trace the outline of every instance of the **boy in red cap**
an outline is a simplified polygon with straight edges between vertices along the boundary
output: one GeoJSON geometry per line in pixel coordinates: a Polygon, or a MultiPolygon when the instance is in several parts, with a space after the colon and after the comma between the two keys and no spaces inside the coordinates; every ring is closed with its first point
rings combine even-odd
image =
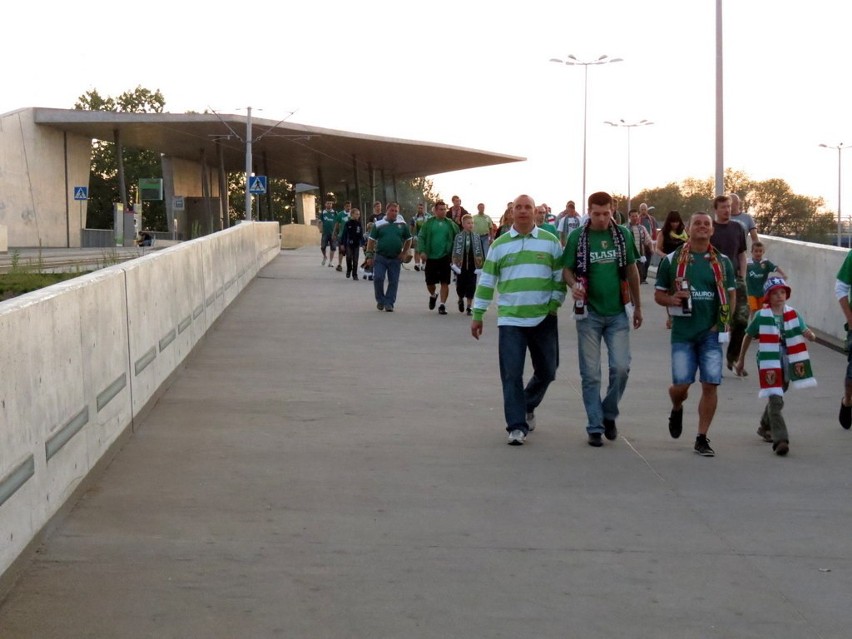
{"type": "Polygon", "coordinates": [[[803,318],[787,303],[792,291],[782,277],[769,277],[764,286],[764,306],[754,317],[746,330],[739,356],[734,366],[738,376],[743,371],[745,354],[752,340],[758,340],[757,364],[761,389],[758,396],[769,398],[756,433],[767,442],[772,442],[774,452],[781,457],[789,452],[789,437],[782,413],[784,393],[791,384],[795,388],[806,388],[816,386],[817,382],[813,376],[805,340],[814,341],[816,337],[813,331],[807,327],[803,318]]]}

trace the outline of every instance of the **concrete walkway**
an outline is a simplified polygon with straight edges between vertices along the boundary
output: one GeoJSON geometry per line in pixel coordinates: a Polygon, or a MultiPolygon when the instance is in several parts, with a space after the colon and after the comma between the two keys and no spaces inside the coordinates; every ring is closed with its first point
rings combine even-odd
{"type": "Polygon", "coordinates": [[[836,423],[845,357],[822,346],[811,348],[819,388],[790,394],[785,412],[792,436],[790,456],[780,459],[754,433],[764,400],[758,400],[753,361],[747,379],[725,378],[711,438],[718,457],[704,459],[692,453],[697,395],[688,401],[684,437],[674,441],[667,435],[669,354],[663,311],[651,303],[652,286],[643,286],[647,324],[633,335],[633,368],[619,423],[620,439],[597,450],[586,445],[573,320],[566,310],[560,316],[562,362],[557,377],[537,415],[538,427],[523,447],[506,446],[496,354],[496,311],[489,312],[482,341],[470,338],[468,319],[451,306],[447,317],[428,312],[422,274],[405,270],[395,314],[377,312],[368,281],[353,282],[321,264],[317,248],[282,253],[225,313],[135,435],[39,552],[0,608],[1,638],[393,638],[448,637],[847,638],[852,627],[852,471],[852,434],[836,423]]]}

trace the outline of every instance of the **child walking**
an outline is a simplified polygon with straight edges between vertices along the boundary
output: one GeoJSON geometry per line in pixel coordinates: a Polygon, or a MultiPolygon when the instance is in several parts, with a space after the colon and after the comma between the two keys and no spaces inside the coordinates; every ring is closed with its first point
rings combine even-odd
{"type": "Polygon", "coordinates": [[[341,245],[341,250],[345,250],[346,262],[346,278],[351,277],[354,281],[358,281],[358,263],[361,245],[363,238],[363,230],[360,218],[361,214],[359,208],[352,208],[350,212],[350,216],[343,229],[341,236],[342,240],[341,245]]]}
{"type": "Polygon", "coordinates": [[[787,277],[783,270],[769,260],[764,258],[765,248],[762,242],[756,241],[751,244],[751,259],[747,262],[746,279],[747,293],[751,319],[763,307],[764,285],[770,273],[777,272],[783,278],[787,277]]]}
{"type": "Polygon", "coordinates": [[[464,214],[462,218],[462,230],[454,237],[451,268],[456,275],[456,289],[458,297],[458,306],[459,312],[466,312],[468,316],[472,315],[472,305],[477,282],[477,276],[482,266],[485,257],[480,236],[473,232],[474,224],[473,217],[469,214],[464,214]]]}
{"type": "Polygon", "coordinates": [[[772,442],[773,451],[781,457],[789,452],[789,437],[782,411],[784,404],[784,394],[790,384],[795,388],[815,387],[817,383],[812,372],[805,340],[814,341],[816,336],[796,310],[786,304],[792,291],[782,277],[769,277],[764,287],[765,304],[748,326],[735,367],[738,376],[742,373],[746,351],[753,340],[758,339],[757,362],[761,389],[758,396],[769,398],[756,433],[767,442],[772,442]]]}

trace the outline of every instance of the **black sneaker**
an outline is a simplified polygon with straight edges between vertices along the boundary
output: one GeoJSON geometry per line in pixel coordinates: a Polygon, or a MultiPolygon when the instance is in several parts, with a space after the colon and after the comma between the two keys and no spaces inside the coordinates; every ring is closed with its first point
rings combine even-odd
{"type": "Polygon", "coordinates": [[[428,304],[429,310],[434,310],[437,302],[437,295],[431,296],[433,295],[430,295],[428,304]]]}
{"type": "Polygon", "coordinates": [[[588,436],[588,444],[593,447],[603,447],[602,437],[601,433],[590,433],[588,436]]]}
{"type": "Polygon", "coordinates": [[[416,264],[415,263],[414,270],[416,271],[420,271],[420,266],[416,264]]]}
{"type": "Polygon", "coordinates": [[[466,315],[468,316],[472,316],[472,310],[469,306],[466,310],[466,315]]]}
{"type": "Polygon", "coordinates": [[[394,307],[391,305],[387,305],[384,310],[387,312],[394,312],[394,307]]]}
{"type": "Polygon", "coordinates": [[[789,446],[788,441],[782,440],[773,445],[773,449],[775,453],[779,456],[785,456],[789,451],[789,446]]]}
{"type": "Polygon", "coordinates": [[[342,267],[339,263],[336,268],[336,271],[340,272],[342,271],[342,267]]]}
{"type": "Polygon", "coordinates": [[[676,410],[672,409],[669,418],[669,432],[672,438],[678,439],[682,432],[683,408],[676,410]]]}
{"type": "Polygon", "coordinates": [[[704,435],[700,435],[696,437],[694,448],[695,453],[702,456],[711,457],[715,456],[715,451],[711,448],[709,444],[709,440],[704,435]]]}
{"type": "Polygon", "coordinates": [[[771,443],[772,441],[772,436],[769,428],[767,428],[762,425],[756,431],[758,435],[762,438],[764,442],[771,443]]]}
{"type": "Polygon", "coordinates": [[[465,310],[465,306],[464,301],[461,297],[458,301],[458,308],[459,312],[464,312],[465,310]]]}
{"type": "Polygon", "coordinates": [[[843,429],[849,430],[852,425],[852,406],[845,406],[842,401],[839,413],[839,422],[843,429]]]}
{"type": "Polygon", "coordinates": [[[617,438],[618,434],[618,430],[615,421],[610,419],[603,419],[604,435],[607,440],[613,441],[617,438]]]}
{"type": "Polygon", "coordinates": [[[377,303],[377,310],[381,311],[385,310],[385,308],[383,304],[381,303],[377,303]]]}
{"type": "Polygon", "coordinates": [[[438,313],[441,315],[447,315],[447,312],[444,304],[440,304],[438,308],[438,313]]]}

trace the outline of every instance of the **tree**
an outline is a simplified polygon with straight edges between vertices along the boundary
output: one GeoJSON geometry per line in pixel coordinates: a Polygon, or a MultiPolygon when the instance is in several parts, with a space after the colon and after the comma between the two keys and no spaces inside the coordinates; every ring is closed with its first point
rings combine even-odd
{"type": "MultiPolygon", "coordinates": [[[[825,212],[823,199],[794,194],[785,180],[774,179],[758,182],[751,179],[745,172],[726,168],[724,182],[726,193],[737,193],[741,198],[744,210],[754,217],[759,233],[814,242],[832,243],[835,221],[831,212],[825,212]]],[[[702,179],[688,178],[679,183],[671,183],[661,188],[642,190],[636,197],[636,201],[643,201],[655,207],[655,216],[662,221],[670,210],[679,210],[685,219],[698,210],[711,212],[714,195],[714,181],[712,177],[702,179]]]]}
{"type": "Polygon", "coordinates": [[[824,205],[822,198],[813,198],[794,194],[785,180],[779,179],[771,179],[760,182],[753,182],[747,195],[750,212],[754,217],[759,232],[770,235],[809,241],[825,241],[832,231],[834,226],[833,215],[819,211],[824,205]]]}
{"type": "MultiPolygon", "coordinates": [[[[159,155],[151,150],[124,148],[123,159],[127,192],[124,196],[119,192],[118,175],[118,162],[115,142],[94,139],[92,146],[91,168],[87,222],[89,228],[110,229],[113,225],[113,204],[117,202],[134,202],[139,178],[162,178],[162,170],[159,155]]],[[[79,97],[74,106],[76,110],[85,110],[142,113],[160,113],[164,110],[165,100],[160,90],[153,92],[138,86],[135,90],[125,92],[116,98],[101,96],[96,89],[87,92],[79,97]]],[[[168,231],[164,202],[144,202],[144,214],[145,226],[154,230],[168,231]]]]}

